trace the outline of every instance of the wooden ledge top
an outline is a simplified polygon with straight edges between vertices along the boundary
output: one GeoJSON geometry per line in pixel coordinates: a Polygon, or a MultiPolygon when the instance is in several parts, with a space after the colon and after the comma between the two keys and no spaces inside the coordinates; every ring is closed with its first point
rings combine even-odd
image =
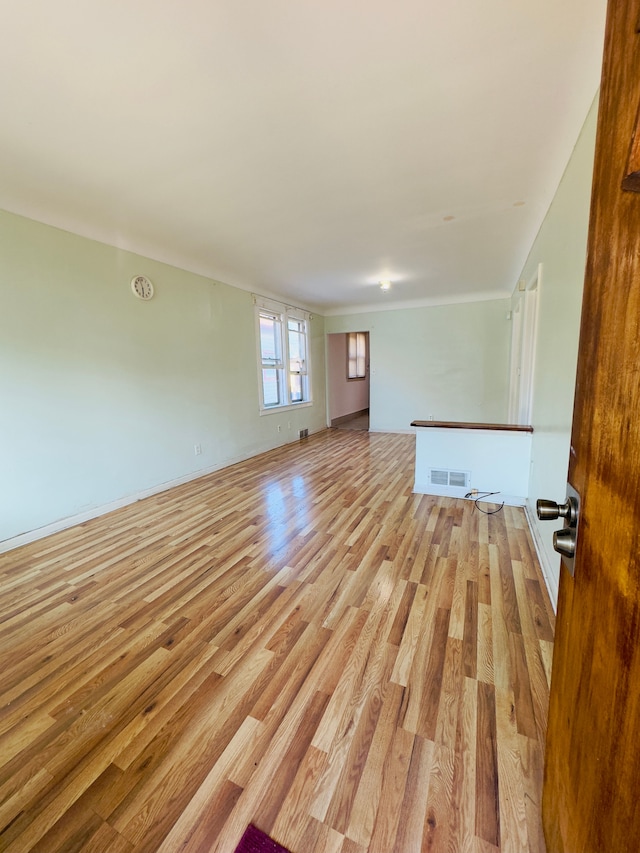
{"type": "Polygon", "coordinates": [[[429,421],[415,420],[411,422],[411,426],[418,427],[481,430],[508,431],[533,433],[533,427],[529,425],[503,424],[487,423],[458,422],[436,421],[431,420],[429,421]]]}

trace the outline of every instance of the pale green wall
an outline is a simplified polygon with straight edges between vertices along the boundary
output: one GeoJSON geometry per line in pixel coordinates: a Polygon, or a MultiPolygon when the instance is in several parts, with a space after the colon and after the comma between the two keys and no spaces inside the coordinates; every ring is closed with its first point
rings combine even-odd
{"type": "Polygon", "coordinates": [[[313,407],[259,417],[254,316],[250,293],[17,216],[0,213],[0,541],[176,480],[253,455],[295,438],[300,427],[315,431],[325,426],[324,325],[322,316],[312,320],[313,407]],[[141,272],[151,277],[157,291],[151,302],[142,302],[131,295],[130,278],[141,272]],[[194,456],[195,443],[202,445],[202,456],[194,456]]]}
{"type": "Polygon", "coordinates": [[[505,422],[507,413],[508,360],[510,327],[507,317],[510,305],[509,299],[335,316],[325,318],[325,332],[369,331],[371,375],[370,396],[370,424],[372,430],[409,431],[413,419],[457,420],[481,422],[505,422]]]}
{"type": "MultiPolygon", "coordinates": [[[[312,320],[313,407],[285,413],[258,416],[253,309],[249,293],[7,213],[0,214],[0,541],[23,533],[265,450],[296,437],[298,428],[321,429],[326,425],[324,333],[369,330],[371,350],[371,428],[379,430],[408,430],[412,419],[506,421],[510,300],[500,300],[338,316],[312,320]],[[143,272],[156,284],[156,297],[147,304],[135,299],[128,288],[131,276],[143,272]],[[193,444],[202,444],[203,456],[194,456],[193,444]]],[[[530,497],[562,498],[566,479],[596,117],[594,105],[520,278],[530,280],[542,262],[533,410],[534,439],[530,497]]],[[[558,563],[551,549],[551,524],[538,529],[552,564],[558,563]]]]}
{"type": "MultiPolygon", "coordinates": [[[[557,192],[530,252],[520,278],[529,281],[535,276],[539,264],[543,264],[539,293],[532,419],[534,429],[529,499],[532,509],[538,497],[560,501],[565,495],[569,455],[582,294],[586,253],[591,184],[594,154],[597,112],[597,100],[593,104],[557,192]]],[[[553,523],[539,523],[531,511],[535,532],[544,554],[549,576],[548,581],[552,597],[557,598],[560,559],[552,547],[553,523]]]]}

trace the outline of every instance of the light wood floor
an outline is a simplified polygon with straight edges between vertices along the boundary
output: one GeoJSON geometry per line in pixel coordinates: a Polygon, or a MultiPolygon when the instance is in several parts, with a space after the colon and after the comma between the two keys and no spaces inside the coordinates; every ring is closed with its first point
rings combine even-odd
{"type": "Polygon", "coordinates": [[[470,502],[413,495],[413,436],[330,431],[206,477],[0,557],[1,605],[0,628],[0,850],[10,853],[121,853],[232,852],[249,821],[296,853],[391,851],[544,852],[539,807],[553,631],[552,616],[521,509],[482,516],[470,502]]]}

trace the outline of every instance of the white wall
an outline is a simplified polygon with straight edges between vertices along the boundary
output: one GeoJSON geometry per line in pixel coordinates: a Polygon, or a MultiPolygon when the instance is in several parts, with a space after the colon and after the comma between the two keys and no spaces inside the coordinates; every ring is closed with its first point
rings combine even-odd
{"type": "Polygon", "coordinates": [[[409,431],[412,419],[458,420],[480,422],[505,422],[507,413],[508,361],[510,326],[507,316],[511,303],[508,299],[325,317],[326,333],[369,331],[370,353],[370,429],[386,431],[409,431]]]}
{"type": "Polygon", "coordinates": [[[485,500],[490,503],[523,506],[528,490],[530,468],[531,432],[511,430],[444,428],[426,426],[417,428],[414,492],[462,498],[473,489],[481,496],[478,500],[485,500]],[[468,474],[465,486],[435,484],[431,482],[431,469],[468,474]]]}
{"type": "Polygon", "coordinates": [[[369,405],[369,385],[368,376],[361,380],[347,380],[347,334],[327,334],[327,377],[329,408],[329,421],[347,415],[367,409],[369,405]]]}
{"type": "Polygon", "coordinates": [[[313,407],[259,416],[254,311],[250,293],[11,214],[0,213],[0,541],[99,508],[164,484],[220,467],[294,439],[301,427],[317,430],[325,426],[324,320],[316,315],[311,324],[313,407]],[[129,289],[132,275],[146,273],[155,284],[156,296],[146,303],[135,298],[129,289]],[[194,455],[194,444],[201,444],[202,456],[194,455]]]}
{"type": "MultiPolygon", "coordinates": [[[[536,275],[538,265],[542,263],[542,273],[539,285],[536,351],[534,374],[532,424],[534,428],[528,509],[533,531],[540,551],[552,599],[557,600],[560,560],[552,547],[552,532],[562,523],[538,522],[535,512],[536,498],[564,500],[569,456],[582,294],[586,256],[588,223],[597,113],[597,100],[592,106],[556,194],[531,250],[520,277],[528,282],[536,275]]],[[[513,304],[521,296],[516,289],[513,304]]]]}

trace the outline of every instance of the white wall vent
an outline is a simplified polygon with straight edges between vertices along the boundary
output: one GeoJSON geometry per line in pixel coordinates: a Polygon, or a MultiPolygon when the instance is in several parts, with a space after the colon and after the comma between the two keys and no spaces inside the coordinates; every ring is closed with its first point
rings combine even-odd
{"type": "Polygon", "coordinates": [[[430,484],[438,486],[448,486],[465,488],[469,486],[471,475],[469,471],[463,471],[444,469],[430,469],[430,484]]]}

